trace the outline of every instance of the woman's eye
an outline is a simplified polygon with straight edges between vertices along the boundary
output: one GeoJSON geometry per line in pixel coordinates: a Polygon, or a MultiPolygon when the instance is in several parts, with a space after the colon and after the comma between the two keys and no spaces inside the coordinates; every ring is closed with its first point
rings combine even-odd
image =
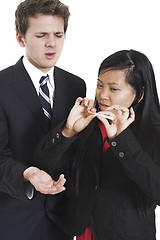
{"type": "Polygon", "coordinates": [[[120,91],[120,89],[116,88],[111,88],[111,91],[120,91]]]}
{"type": "Polygon", "coordinates": [[[98,89],[99,88],[102,88],[102,85],[101,84],[97,84],[98,89]]]}

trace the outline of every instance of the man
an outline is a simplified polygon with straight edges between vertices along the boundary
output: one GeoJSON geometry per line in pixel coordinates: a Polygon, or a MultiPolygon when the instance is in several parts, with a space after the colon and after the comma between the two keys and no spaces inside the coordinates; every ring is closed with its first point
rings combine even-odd
{"type": "Polygon", "coordinates": [[[67,117],[69,112],[78,96],[84,97],[86,89],[84,81],[76,76],[61,69],[55,66],[63,48],[64,39],[67,28],[69,15],[68,7],[57,0],[25,0],[19,4],[15,14],[16,34],[17,40],[21,47],[25,47],[25,56],[20,59],[15,65],[1,71],[0,76],[0,179],[0,239],[5,240],[15,239],[20,240],[67,240],[71,238],[60,231],[57,226],[50,222],[47,213],[46,194],[54,194],[59,193],[64,190],[65,177],[62,175],[55,181],[45,172],[33,166],[33,155],[36,145],[43,136],[67,117]],[[44,76],[42,81],[39,80],[44,76]]]}

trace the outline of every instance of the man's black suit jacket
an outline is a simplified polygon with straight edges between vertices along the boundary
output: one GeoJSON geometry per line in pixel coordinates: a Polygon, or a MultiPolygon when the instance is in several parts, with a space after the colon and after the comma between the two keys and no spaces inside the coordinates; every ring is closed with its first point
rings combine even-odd
{"type": "MultiPolygon", "coordinates": [[[[35,192],[33,199],[29,200],[26,195],[23,178],[23,171],[28,167],[33,165],[33,153],[36,146],[39,141],[48,131],[45,122],[45,117],[43,113],[37,93],[31,80],[22,62],[22,57],[16,64],[0,72],[0,239],[5,240],[13,239],[30,240],[48,240],[53,239],[57,240],[61,239],[65,240],[65,236],[58,235],[59,233],[55,226],[51,226],[46,216],[45,208],[46,197],[42,194],[35,192]]],[[[84,81],[78,77],[55,66],[54,75],[55,85],[54,102],[52,122],[52,129],[54,127],[66,118],[77,97],[81,96],[84,97],[86,92],[86,87],[84,81]]]]}

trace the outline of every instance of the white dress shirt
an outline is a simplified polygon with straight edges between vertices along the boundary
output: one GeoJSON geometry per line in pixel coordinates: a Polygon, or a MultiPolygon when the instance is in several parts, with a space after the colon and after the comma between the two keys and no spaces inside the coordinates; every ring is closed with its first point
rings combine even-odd
{"type": "MultiPolygon", "coordinates": [[[[24,66],[30,77],[36,90],[38,96],[39,94],[40,83],[39,82],[42,76],[47,76],[48,73],[49,77],[49,82],[48,80],[47,84],[49,91],[51,103],[51,107],[53,108],[53,100],[55,87],[53,75],[54,69],[54,67],[53,67],[46,73],[44,73],[37,68],[29,62],[25,55],[23,61],[24,66]]],[[[26,194],[28,198],[28,199],[32,199],[34,194],[34,188],[30,182],[26,182],[25,180],[24,185],[26,194]]]]}
{"type": "Polygon", "coordinates": [[[39,89],[40,85],[39,82],[42,76],[47,76],[48,73],[49,77],[49,82],[48,80],[47,84],[49,91],[51,103],[51,107],[53,108],[53,100],[55,87],[53,74],[54,70],[54,67],[53,67],[46,73],[44,73],[37,68],[29,62],[27,58],[25,57],[27,56],[24,56],[23,61],[24,66],[30,77],[33,83],[38,95],[39,95],[39,89]]]}

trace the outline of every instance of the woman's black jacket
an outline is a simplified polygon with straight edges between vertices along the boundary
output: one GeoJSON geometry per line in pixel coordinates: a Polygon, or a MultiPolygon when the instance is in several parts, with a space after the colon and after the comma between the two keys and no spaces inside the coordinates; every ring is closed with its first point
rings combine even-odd
{"type": "Polygon", "coordinates": [[[83,140],[84,135],[83,133],[76,137],[72,138],[65,138],[61,133],[61,124],[46,136],[39,145],[35,157],[36,165],[49,172],[55,180],[60,174],[64,173],[66,178],[66,190],[58,195],[48,196],[47,203],[47,213],[50,219],[61,229],[70,236],[81,235],[90,222],[95,240],[155,240],[155,210],[156,204],[160,205],[160,169],[142,149],[129,127],[118,136],[109,141],[110,147],[104,154],[101,154],[103,144],[100,129],[97,137],[91,136],[87,145],[87,150],[82,166],[78,190],[75,189],[74,181],[72,175],[72,166],[74,161],[78,143],[83,140]],[[143,193],[153,201],[145,211],[145,214],[138,209],[142,203],[143,210],[143,203],[142,199],[143,193]]]}

